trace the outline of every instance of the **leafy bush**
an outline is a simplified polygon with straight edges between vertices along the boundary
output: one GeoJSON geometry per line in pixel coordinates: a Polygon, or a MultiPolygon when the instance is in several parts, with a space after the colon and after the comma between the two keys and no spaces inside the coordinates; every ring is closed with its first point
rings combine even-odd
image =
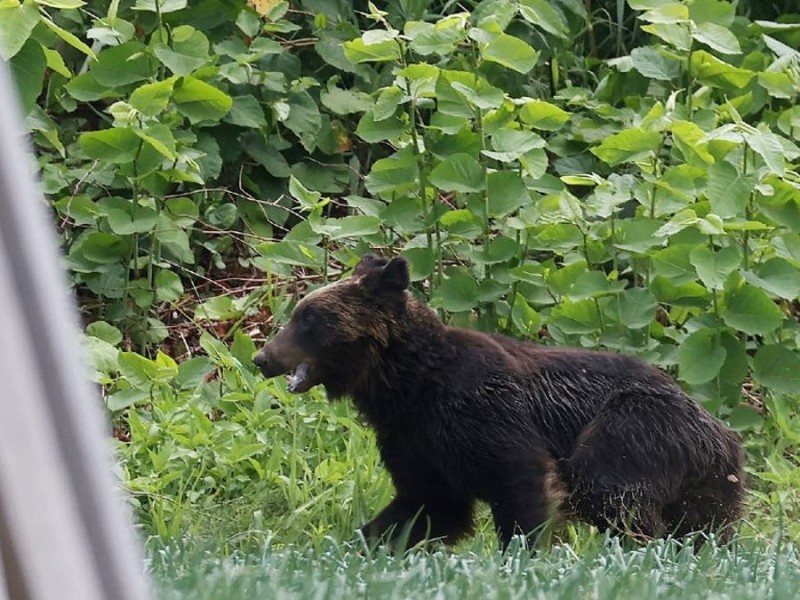
{"type": "MultiPolygon", "coordinates": [[[[463,4],[397,0],[380,9],[371,3],[318,0],[252,2],[171,0],[85,3],[79,0],[0,1],[0,53],[12,65],[38,156],[45,190],[58,217],[69,269],[87,315],[90,353],[113,412],[130,409],[121,425],[133,439],[125,448],[133,487],[196,504],[199,490],[226,485],[225,498],[236,498],[246,478],[272,480],[281,471],[256,429],[298,443],[271,420],[270,397],[287,404],[279,385],[257,381],[248,365],[253,344],[241,329],[251,321],[281,321],[291,302],[289,282],[300,271],[314,284],[350,267],[370,247],[407,256],[418,291],[453,322],[549,342],[635,353],[675,374],[696,398],[738,430],[762,432],[748,443],[772,463],[758,475],[776,486],[761,489],[765,502],[800,477],[794,454],[798,442],[800,246],[800,107],[800,17],[780,5],[712,0],[638,0],[586,3],[575,0],[488,0],[463,4]],[[195,353],[197,324],[234,343],[230,350],[206,333],[198,343],[210,356],[177,363],[171,358],[195,353]],[[194,429],[171,431],[170,419],[194,429]],[[247,283],[265,276],[265,289],[247,283]],[[161,475],[177,464],[173,480],[161,475]]],[[[333,411],[320,419],[351,418],[333,411]]]]}

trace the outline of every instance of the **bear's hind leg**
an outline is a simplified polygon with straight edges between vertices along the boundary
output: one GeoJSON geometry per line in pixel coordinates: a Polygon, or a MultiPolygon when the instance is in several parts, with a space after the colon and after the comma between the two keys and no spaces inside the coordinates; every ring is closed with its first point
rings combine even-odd
{"type": "Polygon", "coordinates": [[[508,462],[494,473],[493,486],[488,498],[501,547],[505,551],[514,535],[524,535],[531,545],[558,503],[557,496],[561,490],[561,484],[554,461],[544,453],[537,452],[527,456],[521,456],[514,460],[508,462]]]}

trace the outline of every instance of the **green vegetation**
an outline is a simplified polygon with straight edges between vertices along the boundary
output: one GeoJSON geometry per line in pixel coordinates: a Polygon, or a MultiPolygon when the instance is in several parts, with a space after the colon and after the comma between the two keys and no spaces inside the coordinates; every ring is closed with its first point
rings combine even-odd
{"type": "Polygon", "coordinates": [[[625,592],[654,595],[658,585],[699,596],[730,589],[733,597],[793,597],[798,583],[796,550],[771,543],[800,536],[800,304],[800,17],[794,0],[769,2],[710,0],[529,0],[348,2],[344,0],[244,1],[0,0],[0,56],[11,64],[73,284],[86,320],[86,347],[113,420],[124,476],[159,573],[177,572],[180,586],[217,572],[202,590],[265,589],[274,584],[304,595],[298,569],[335,595],[363,580],[381,586],[393,569],[411,590],[431,590],[446,580],[475,596],[507,575],[508,590],[543,589],[556,598],[625,592]],[[661,543],[624,553],[583,527],[567,528],[564,545],[538,556],[533,570],[490,553],[495,544],[485,521],[480,527],[487,544],[465,546],[458,553],[366,558],[360,554],[353,528],[392,495],[371,437],[346,404],[329,405],[318,391],[298,398],[286,394],[284,381],[262,381],[249,361],[258,343],[285,319],[298,293],[341,275],[369,248],[408,257],[416,290],[451,322],[553,344],[609,349],[639,355],[673,374],[702,404],[743,434],[749,454],[751,509],[736,550],[710,548],[697,555],[661,543]],[[206,547],[233,558],[186,562],[206,547]],[[176,555],[163,548],[178,538],[185,547],[176,555]],[[226,579],[241,562],[241,584],[226,579]],[[246,557],[269,541],[261,559],[246,557]]]}

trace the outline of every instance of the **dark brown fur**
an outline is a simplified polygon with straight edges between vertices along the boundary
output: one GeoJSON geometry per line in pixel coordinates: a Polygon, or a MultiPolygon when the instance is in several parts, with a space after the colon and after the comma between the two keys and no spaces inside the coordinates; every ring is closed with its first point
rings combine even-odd
{"type": "Polygon", "coordinates": [[[681,535],[693,531],[729,526],[741,514],[743,494],[743,455],[738,437],[696,404],[665,374],[635,358],[615,354],[538,346],[499,335],[446,327],[434,312],[409,294],[407,265],[401,257],[388,262],[365,256],[350,278],[306,296],[298,305],[290,322],[255,358],[265,377],[297,371],[291,385],[299,392],[323,383],[332,399],[348,395],[375,431],[381,455],[397,489],[396,498],[362,529],[370,539],[405,534],[410,545],[431,537],[452,543],[472,532],[474,501],[487,500],[504,547],[515,533],[529,534],[544,524],[555,490],[564,490],[560,508],[568,516],[643,539],[674,533],[681,535]]]}

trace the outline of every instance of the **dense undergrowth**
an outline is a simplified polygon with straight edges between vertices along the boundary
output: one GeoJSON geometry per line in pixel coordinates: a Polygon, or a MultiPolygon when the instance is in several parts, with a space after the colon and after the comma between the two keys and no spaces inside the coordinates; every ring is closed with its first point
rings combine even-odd
{"type": "MultiPolygon", "coordinates": [[[[269,546],[263,565],[292,574],[282,561],[303,561],[306,544],[321,549],[329,538],[354,542],[354,528],[392,495],[370,434],[346,404],[328,405],[320,393],[290,397],[282,381],[262,381],[249,362],[257,344],[285,319],[297,294],[346,273],[366,250],[404,254],[410,261],[415,290],[451,322],[539,341],[637,354],[670,372],[705,406],[743,434],[749,455],[750,511],[741,533],[753,549],[798,534],[800,413],[800,106],[800,13],[794,3],[705,0],[500,0],[470,1],[394,0],[384,3],[314,0],[245,2],[232,0],[162,1],[0,0],[0,56],[10,62],[85,323],[87,352],[113,420],[123,472],[145,535],[234,553],[269,546]],[[282,559],[272,552],[288,544],[295,548],[282,559]]],[[[472,594],[506,566],[498,557],[391,559],[403,568],[450,572],[472,594]],[[472,583],[466,574],[475,564],[481,573],[472,583]]],[[[379,577],[349,546],[317,572],[334,589],[363,568],[379,577]],[[336,561],[361,565],[340,576],[336,561]]],[[[586,574],[600,568],[603,553],[571,558],[564,547],[542,570],[545,579],[564,569],[586,574]]],[[[761,584],[738,569],[735,554],[724,554],[730,573],[712,581],[753,591],[761,584]]],[[[660,546],[629,555],[632,570],[674,550],[660,546]]],[[[796,551],[770,550],[773,561],[796,564],[796,551]]],[[[572,528],[569,547],[594,533],[572,528]]],[[[624,579],[644,591],[656,579],[624,579]]],[[[551,598],[567,593],[553,583],[551,598]]]]}

